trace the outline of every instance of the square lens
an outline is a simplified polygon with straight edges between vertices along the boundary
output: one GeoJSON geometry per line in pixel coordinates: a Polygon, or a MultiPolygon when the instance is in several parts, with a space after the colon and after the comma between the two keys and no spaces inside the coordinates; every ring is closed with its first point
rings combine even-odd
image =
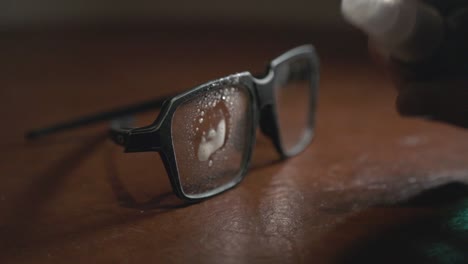
{"type": "Polygon", "coordinates": [[[294,155],[303,150],[312,138],[312,128],[314,116],[316,98],[314,90],[318,87],[313,87],[312,76],[312,68],[311,61],[306,58],[298,58],[278,66],[276,73],[275,93],[276,109],[281,144],[284,152],[288,155],[294,155]]]}
{"type": "Polygon", "coordinates": [[[241,180],[252,142],[253,117],[252,112],[251,97],[247,88],[239,85],[224,85],[212,88],[179,105],[174,113],[172,121],[172,137],[180,183],[184,194],[191,198],[199,198],[212,195],[230,188],[241,180]]]}

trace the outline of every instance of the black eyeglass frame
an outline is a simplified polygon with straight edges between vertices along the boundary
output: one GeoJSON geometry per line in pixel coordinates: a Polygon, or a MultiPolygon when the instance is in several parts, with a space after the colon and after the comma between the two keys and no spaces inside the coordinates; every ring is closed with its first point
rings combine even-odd
{"type": "Polygon", "coordinates": [[[288,51],[270,62],[265,75],[259,78],[255,77],[249,72],[244,72],[232,75],[203,84],[171,98],[165,97],[143,103],[90,116],[29,132],[26,137],[33,138],[106,120],[114,119],[111,125],[110,136],[114,142],[124,147],[124,152],[158,152],[163,162],[174,192],[179,198],[191,202],[199,201],[214,196],[234,187],[244,178],[249,167],[256,140],[256,131],[259,125],[263,133],[271,139],[282,159],[293,156],[304,150],[310,143],[314,135],[315,115],[317,103],[319,76],[319,60],[313,45],[304,45],[288,51]],[[189,195],[184,192],[179,176],[176,155],[172,138],[172,119],[179,106],[212,90],[222,87],[237,87],[240,86],[245,87],[249,94],[249,113],[252,123],[248,132],[248,140],[247,149],[243,158],[242,167],[238,176],[230,183],[199,195],[189,195]],[[275,96],[276,74],[279,68],[299,59],[305,59],[311,64],[310,89],[308,124],[303,140],[292,150],[286,151],[281,142],[275,96]],[[132,114],[147,111],[156,108],[162,108],[157,118],[151,125],[139,128],[131,128],[123,117],[132,114]]]}

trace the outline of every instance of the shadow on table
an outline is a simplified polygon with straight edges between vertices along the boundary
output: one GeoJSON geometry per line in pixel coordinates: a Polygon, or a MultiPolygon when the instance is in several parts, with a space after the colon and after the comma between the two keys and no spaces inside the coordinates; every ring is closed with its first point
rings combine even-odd
{"type": "Polygon", "coordinates": [[[337,231],[348,228],[350,222],[368,223],[369,228],[366,235],[345,248],[340,257],[338,263],[468,263],[468,186],[461,183],[452,183],[425,192],[405,202],[386,208],[379,212],[371,208],[360,213],[339,227],[337,231]],[[381,222],[385,222],[385,226],[381,226],[381,222]]]}
{"type": "MultiPolygon", "coordinates": [[[[0,245],[2,249],[0,256],[0,263],[4,253],[13,254],[29,243],[30,234],[37,226],[36,220],[43,210],[51,200],[55,199],[64,182],[73,170],[79,167],[85,159],[99,147],[108,136],[105,134],[99,134],[91,137],[87,137],[83,144],[72,151],[59,158],[54,164],[36,175],[31,175],[31,182],[22,190],[22,194],[16,199],[9,199],[8,204],[9,208],[3,212],[1,221],[1,236],[0,245]]],[[[28,142],[20,146],[25,148],[38,146],[39,144],[28,142]]],[[[48,144],[55,144],[52,139],[48,144]]],[[[49,146],[45,143],[40,146],[49,146]]]]}
{"type": "MultiPolygon", "coordinates": [[[[153,213],[158,212],[164,212],[172,209],[183,208],[198,202],[189,202],[179,199],[172,191],[156,194],[150,199],[146,201],[138,201],[127,188],[122,179],[126,175],[120,175],[114,158],[111,153],[107,153],[107,171],[108,181],[112,189],[118,203],[122,207],[140,210],[152,210],[153,213]]],[[[261,135],[258,139],[258,144],[254,154],[250,171],[260,170],[261,169],[281,162],[281,159],[274,149],[272,144],[261,135]]],[[[165,176],[167,179],[167,175],[165,171],[159,171],[162,175],[160,175],[161,181],[165,176]]]]}
{"type": "Polygon", "coordinates": [[[154,194],[154,197],[146,201],[137,201],[121,179],[121,175],[119,173],[117,169],[117,165],[112,155],[108,152],[106,161],[107,173],[107,178],[110,185],[117,201],[121,207],[142,210],[151,210],[155,211],[162,212],[173,209],[182,208],[188,206],[192,204],[184,201],[180,199],[174,194],[170,191],[161,193],[154,194]]]}

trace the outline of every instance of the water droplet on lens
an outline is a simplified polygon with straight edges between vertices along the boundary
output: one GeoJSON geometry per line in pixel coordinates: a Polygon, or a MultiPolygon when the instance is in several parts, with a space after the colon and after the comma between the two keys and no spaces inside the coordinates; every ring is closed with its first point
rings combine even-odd
{"type": "Polygon", "coordinates": [[[208,164],[210,168],[211,166],[212,168],[213,163],[212,159],[211,161],[210,159],[208,164]]]}
{"type": "Polygon", "coordinates": [[[203,123],[204,119],[202,118],[200,118],[199,121],[200,124],[203,123]]]}
{"type": "Polygon", "coordinates": [[[201,116],[204,116],[205,112],[203,111],[201,111],[201,116]]]}

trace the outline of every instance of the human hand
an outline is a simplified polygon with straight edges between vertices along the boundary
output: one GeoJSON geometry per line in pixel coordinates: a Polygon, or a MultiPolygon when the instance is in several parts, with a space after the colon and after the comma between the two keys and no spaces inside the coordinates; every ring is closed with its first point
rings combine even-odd
{"type": "Polygon", "coordinates": [[[403,116],[416,116],[444,122],[468,128],[468,0],[392,0],[343,0],[343,14],[350,22],[368,34],[370,38],[370,50],[389,70],[398,90],[397,109],[403,116]]]}

